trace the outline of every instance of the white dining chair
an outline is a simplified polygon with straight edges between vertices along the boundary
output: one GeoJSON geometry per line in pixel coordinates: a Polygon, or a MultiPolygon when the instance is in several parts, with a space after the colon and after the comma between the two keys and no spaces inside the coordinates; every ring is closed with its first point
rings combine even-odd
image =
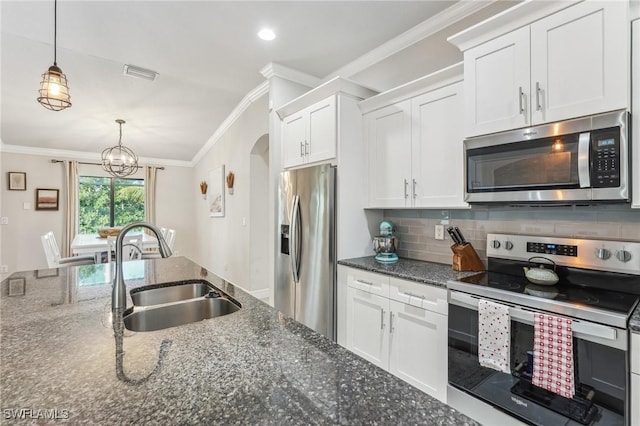
{"type": "MultiPolygon", "coordinates": [[[[135,237],[131,237],[125,236],[122,247],[123,252],[122,255],[122,260],[125,261],[138,260],[142,259],[142,242],[135,237]]],[[[110,236],[112,237],[107,237],[108,247],[108,252],[107,261],[108,263],[112,262],[115,258],[116,243],[117,237],[110,236]]]]}
{"type": "Polygon", "coordinates": [[[95,255],[81,255],[69,257],[62,257],[54,235],[52,231],[50,231],[41,236],[41,240],[49,268],[55,268],[68,266],[72,266],[92,264],[96,264],[95,255]]]}
{"type": "Polygon", "coordinates": [[[165,239],[170,249],[173,250],[174,246],[175,239],[176,233],[175,229],[168,229],[166,233],[165,239]]]}

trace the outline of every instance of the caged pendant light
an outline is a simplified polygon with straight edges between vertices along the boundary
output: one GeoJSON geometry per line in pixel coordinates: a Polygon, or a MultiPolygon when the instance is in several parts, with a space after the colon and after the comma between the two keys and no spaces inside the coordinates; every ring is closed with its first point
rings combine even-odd
{"type": "Polygon", "coordinates": [[[129,148],[122,145],[122,125],[126,122],[120,118],[114,121],[119,124],[119,141],[117,146],[105,149],[102,153],[102,165],[103,169],[113,176],[118,177],[126,177],[136,172],[138,168],[138,156],[129,148]]]}
{"type": "Polygon", "coordinates": [[[39,92],[38,102],[47,109],[55,111],[61,111],[71,106],[68,84],[66,76],[57,65],[57,0],[54,0],[54,64],[43,74],[39,92]]]}

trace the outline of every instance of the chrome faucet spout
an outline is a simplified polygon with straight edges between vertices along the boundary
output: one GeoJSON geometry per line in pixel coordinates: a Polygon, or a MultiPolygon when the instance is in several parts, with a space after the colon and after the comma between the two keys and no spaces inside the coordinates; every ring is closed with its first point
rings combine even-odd
{"type": "Polygon", "coordinates": [[[122,229],[117,238],[115,250],[116,254],[115,271],[115,275],[113,283],[112,296],[112,312],[115,314],[123,311],[126,307],[126,289],[124,279],[122,263],[123,257],[123,244],[125,236],[131,229],[141,227],[151,230],[155,235],[158,241],[159,253],[163,259],[172,255],[172,251],[163,236],[160,230],[154,225],[144,222],[135,222],[127,225],[122,229]]]}

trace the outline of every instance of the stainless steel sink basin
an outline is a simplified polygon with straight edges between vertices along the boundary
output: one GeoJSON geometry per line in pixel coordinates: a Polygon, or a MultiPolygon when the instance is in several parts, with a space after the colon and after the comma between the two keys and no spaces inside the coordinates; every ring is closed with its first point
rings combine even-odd
{"type": "Polygon", "coordinates": [[[151,287],[152,288],[145,287],[133,289],[130,293],[134,306],[149,306],[174,302],[206,296],[211,291],[215,291],[214,287],[204,280],[199,281],[169,283],[164,285],[151,287]]]}
{"type": "Polygon", "coordinates": [[[125,327],[129,330],[142,332],[147,331],[154,331],[200,321],[205,319],[209,319],[225,315],[238,311],[240,306],[228,299],[221,297],[213,298],[204,297],[196,299],[174,303],[141,308],[131,308],[126,312],[123,319],[125,327]]]}
{"type": "Polygon", "coordinates": [[[130,331],[154,331],[209,319],[229,314],[239,310],[241,305],[206,281],[201,279],[185,282],[183,281],[133,289],[130,293],[134,306],[126,310],[123,317],[124,326],[130,331]]]}

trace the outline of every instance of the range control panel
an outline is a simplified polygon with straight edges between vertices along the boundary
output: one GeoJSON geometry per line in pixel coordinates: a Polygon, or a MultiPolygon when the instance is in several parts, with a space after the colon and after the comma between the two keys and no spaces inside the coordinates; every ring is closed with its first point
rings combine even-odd
{"type": "Polygon", "coordinates": [[[625,241],[572,238],[510,234],[497,234],[489,233],[487,237],[487,256],[491,258],[499,258],[523,261],[527,261],[534,256],[543,256],[554,261],[558,265],[572,266],[581,268],[640,275],[640,241],[625,241]]]}
{"type": "Polygon", "coordinates": [[[527,242],[527,252],[532,253],[545,254],[549,254],[565,256],[571,256],[576,257],[578,254],[578,247],[575,245],[569,245],[549,243],[531,242],[527,242]]]}

